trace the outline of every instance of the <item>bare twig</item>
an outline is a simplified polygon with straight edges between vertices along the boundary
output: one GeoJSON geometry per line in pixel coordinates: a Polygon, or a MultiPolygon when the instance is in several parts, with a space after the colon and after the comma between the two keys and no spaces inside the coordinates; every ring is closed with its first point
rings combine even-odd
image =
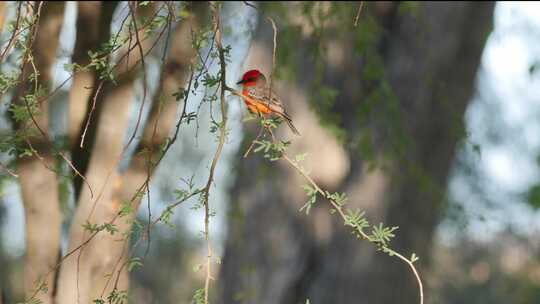
{"type": "Polygon", "coordinates": [[[4,170],[5,171],[10,175],[15,178],[18,178],[18,175],[14,172],[11,170],[5,165],[0,162],[0,169],[4,170]]]}
{"type": "MultiPolygon", "coordinates": [[[[136,42],[136,46],[138,47],[139,52],[142,71],[143,85],[143,94],[140,109],[139,109],[135,127],[134,130],[125,147],[125,150],[129,146],[135,137],[140,124],[142,118],[142,114],[146,99],[147,95],[147,83],[146,66],[144,58],[145,58],[142,42],[139,36],[139,30],[137,24],[137,17],[130,1],[128,5],[132,17],[135,35],[136,42]]],[[[127,67],[130,65],[128,64],[125,66],[127,67]]]]}
{"type": "Polygon", "coordinates": [[[0,63],[3,63],[5,57],[8,53],[12,46],[15,40],[20,34],[24,29],[19,29],[20,20],[22,7],[23,2],[19,2],[17,10],[17,15],[14,27],[13,33],[10,38],[6,47],[3,51],[0,56],[0,63]]]}
{"type": "Polygon", "coordinates": [[[276,59],[277,39],[277,29],[276,25],[274,21],[271,17],[267,17],[267,20],[271,23],[273,30],[273,47],[272,60],[272,64],[270,73],[269,78],[269,89],[268,96],[270,96],[269,102],[270,101],[271,101],[273,97],[272,96],[273,74],[274,75],[276,59]]]}
{"type": "Polygon", "coordinates": [[[258,11],[258,8],[254,5],[250,3],[247,1],[243,1],[243,2],[245,5],[250,7],[258,11]]]}
{"type": "Polygon", "coordinates": [[[258,134],[254,140],[252,141],[250,145],[246,151],[243,156],[243,158],[247,158],[250,152],[253,148],[255,144],[263,133],[264,131],[264,127],[262,124],[261,127],[259,130],[258,134]]]}
{"type": "Polygon", "coordinates": [[[360,1],[359,8],[358,8],[356,16],[354,22],[354,27],[357,27],[359,19],[364,3],[364,1],[360,1]]]}
{"type": "Polygon", "coordinates": [[[87,121],[85,125],[85,127],[81,136],[80,148],[83,148],[85,137],[93,114],[95,109],[96,103],[97,98],[102,88],[104,82],[102,81],[101,81],[97,88],[97,89],[93,98],[92,107],[89,113],[87,121]]]}

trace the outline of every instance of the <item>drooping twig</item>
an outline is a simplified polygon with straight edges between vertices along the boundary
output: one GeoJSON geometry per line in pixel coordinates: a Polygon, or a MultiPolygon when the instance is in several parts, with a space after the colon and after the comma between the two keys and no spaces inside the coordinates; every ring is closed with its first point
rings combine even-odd
{"type": "MultiPolygon", "coordinates": [[[[344,222],[347,222],[347,217],[343,209],[342,204],[337,203],[328,192],[323,190],[309,175],[297,162],[292,160],[284,151],[279,158],[285,161],[299,173],[311,186],[315,191],[329,202],[334,210],[336,210],[344,222]]],[[[375,239],[360,229],[356,229],[355,232],[358,232],[361,238],[366,240],[375,245],[384,252],[388,253],[391,256],[395,256],[407,264],[413,273],[417,281],[419,290],[420,304],[424,304],[424,299],[423,284],[418,271],[414,265],[414,260],[406,258],[406,257],[396,251],[385,245],[377,243],[375,239]]],[[[268,125],[263,125],[266,131],[270,134],[273,143],[277,143],[278,141],[271,129],[268,125]]]]}
{"type": "MultiPolygon", "coordinates": [[[[143,110],[147,96],[147,83],[146,64],[144,59],[145,57],[141,38],[139,36],[139,29],[137,25],[137,17],[131,3],[128,1],[128,5],[131,15],[134,28],[136,43],[139,53],[142,72],[143,94],[141,104],[138,113],[135,127],[133,132],[124,148],[127,149],[135,137],[141,122],[143,110]]],[[[128,64],[125,66],[127,67],[130,65],[128,64]]]]}
{"type": "MultiPolygon", "coordinates": [[[[317,192],[329,201],[332,206],[339,214],[341,218],[346,222],[347,218],[341,206],[328,196],[308,174],[294,161],[289,158],[286,154],[282,154],[282,158],[294,168],[301,175],[306,179],[317,192]]],[[[388,247],[385,247],[384,250],[392,256],[396,256],[397,257],[408,265],[413,273],[417,281],[419,289],[420,304],[423,304],[424,300],[423,284],[420,276],[417,270],[412,261],[407,258],[401,254],[388,247]]],[[[373,243],[373,238],[368,235],[362,230],[358,230],[362,238],[369,241],[373,243]]]]}

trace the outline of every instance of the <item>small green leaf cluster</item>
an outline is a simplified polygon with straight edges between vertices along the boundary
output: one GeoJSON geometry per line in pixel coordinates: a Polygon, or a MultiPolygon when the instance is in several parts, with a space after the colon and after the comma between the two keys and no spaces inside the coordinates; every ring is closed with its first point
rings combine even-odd
{"type": "Polygon", "coordinates": [[[11,113],[12,118],[18,123],[23,123],[32,119],[32,117],[37,117],[40,113],[40,107],[39,100],[46,96],[46,91],[43,87],[39,86],[36,91],[26,95],[22,96],[19,103],[12,103],[9,109],[11,113]]]}
{"type": "Polygon", "coordinates": [[[111,223],[105,223],[101,225],[99,225],[86,221],[82,226],[85,230],[91,233],[95,233],[103,231],[107,231],[109,234],[113,235],[117,232],[119,231],[119,230],[115,224],[111,223]]]}
{"type": "Polygon", "coordinates": [[[263,156],[271,161],[275,161],[280,159],[288,146],[290,145],[290,141],[279,141],[275,142],[267,140],[255,140],[254,143],[256,145],[253,151],[256,153],[261,152],[263,153],[263,156]]]}
{"type": "Polygon", "coordinates": [[[308,198],[307,202],[299,209],[300,212],[305,211],[306,215],[309,215],[309,213],[311,209],[316,202],[317,198],[318,190],[310,185],[303,185],[302,187],[306,193],[306,194],[308,198]]]}
{"type": "Polygon", "coordinates": [[[394,252],[387,247],[391,239],[395,237],[394,233],[398,228],[397,226],[391,227],[386,227],[381,223],[371,226],[372,232],[368,233],[364,230],[370,226],[370,222],[365,218],[365,211],[347,209],[346,211],[344,224],[353,228],[353,234],[359,238],[363,238],[377,245],[379,249],[383,251],[389,253],[394,252]]]}
{"type": "Polygon", "coordinates": [[[0,73],[0,95],[4,94],[12,88],[14,88],[19,82],[18,77],[19,79],[19,73],[15,72],[10,72],[8,73],[0,73]]]}
{"type": "Polygon", "coordinates": [[[143,265],[141,258],[137,257],[132,257],[127,263],[127,268],[130,273],[134,268],[138,267],[142,267],[143,265]]]}
{"type": "Polygon", "coordinates": [[[104,303],[111,304],[124,304],[128,303],[128,295],[127,291],[118,291],[115,287],[107,297],[107,301],[105,303],[105,300],[101,299],[97,299],[93,300],[92,304],[106,304],[104,303]]]}
{"type": "Polygon", "coordinates": [[[193,297],[192,303],[195,304],[203,304],[205,303],[204,294],[204,289],[200,288],[200,289],[195,290],[193,297]]]}
{"type": "MultiPolygon", "coordinates": [[[[167,225],[172,228],[176,227],[172,222],[173,211],[175,207],[192,197],[202,193],[203,191],[200,189],[194,187],[193,178],[187,180],[183,179],[182,181],[186,184],[187,188],[185,189],[181,188],[174,190],[175,198],[175,202],[167,206],[163,212],[159,215],[159,221],[167,225]]],[[[200,209],[203,205],[203,199],[200,195],[197,202],[191,209],[200,209]]]]}
{"type": "MultiPolygon", "coordinates": [[[[48,286],[46,281],[45,280],[42,280],[38,281],[38,287],[36,291],[36,295],[38,293],[41,293],[46,294],[48,291],[48,286]]],[[[39,299],[35,297],[35,295],[33,297],[29,299],[24,302],[16,303],[19,304],[42,304],[43,302],[39,299]]]]}
{"type": "MultiPolygon", "coordinates": [[[[107,51],[98,51],[96,52],[89,50],[88,55],[90,58],[90,62],[87,68],[94,68],[97,73],[100,80],[108,80],[114,82],[115,80],[114,74],[113,70],[114,70],[113,66],[109,62],[108,58],[109,52],[107,51]]],[[[79,66],[73,66],[74,69],[85,70],[86,68],[79,66]]],[[[108,49],[109,47],[104,48],[108,49]]]]}

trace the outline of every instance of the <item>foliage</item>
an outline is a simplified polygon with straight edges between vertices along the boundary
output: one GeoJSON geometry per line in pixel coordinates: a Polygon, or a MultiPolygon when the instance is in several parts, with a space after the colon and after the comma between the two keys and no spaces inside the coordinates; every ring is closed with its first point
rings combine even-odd
{"type": "MultiPolygon", "coordinates": [[[[187,86],[179,87],[172,95],[182,110],[174,132],[164,140],[137,150],[135,155],[144,159],[148,177],[131,199],[119,202],[114,218],[107,221],[88,219],[81,225],[84,232],[84,239],[79,246],[65,254],[63,258],[79,254],[100,233],[120,238],[127,246],[125,262],[111,270],[110,277],[119,276],[122,270],[137,271],[145,264],[145,256],[133,255],[145,238],[150,243],[151,228],[161,222],[172,228],[175,207],[194,198],[192,209],[204,211],[204,240],[207,246],[205,265],[197,264],[196,270],[205,270],[204,287],[193,291],[193,303],[209,303],[210,283],[212,277],[211,266],[214,262],[209,233],[209,222],[213,214],[209,198],[214,181],[214,173],[228,136],[225,91],[234,93],[233,89],[227,87],[227,64],[231,62],[232,45],[222,45],[221,3],[211,3],[206,9],[212,12],[212,21],[204,19],[197,28],[190,28],[191,44],[195,54],[187,64],[190,76],[187,86]],[[175,201],[166,206],[157,217],[151,219],[151,213],[145,223],[134,218],[141,198],[148,193],[152,173],[174,143],[181,128],[194,122],[199,126],[199,111],[203,105],[209,105],[211,116],[209,130],[215,137],[217,144],[205,185],[195,185],[192,178],[174,191],[175,201]],[[196,111],[186,110],[189,97],[202,92],[204,96],[196,111]],[[123,231],[117,220],[123,220],[130,225],[129,231],[123,231]],[[212,108],[219,108],[221,117],[215,119],[212,108]],[[214,64],[220,65],[216,72],[209,68],[214,64]]],[[[291,24],[290,28],[280,32],[280,44],[277,50],[276,77],[283,79],[298,79],[312,94],[310,101],[322,124],[354,153],[362,153],[367,161],[376,162],[378,153],[373,144],[373,135],[365,130],[370,123],[380,120],[386,127],[389,144],[383,154],[390,159],[403,158],[409,142],[400,119],[399,103],[387,81],[379,48],[384,35],[384,28],[370,15],[362,18],[350,44],[345,44],[355,55],[362,57],[363,67],[360,77],[368,84],[353,96],[345,96],[341,87],[330,85],[328,79],[337,74],[335,68],[326,65],[330,44],[337,40],[349,37],[337,29],[350,25],[356,11],[345,5],[303,2],[291,9],[283,3],[261,5],[262,14],[275,16],[279,24],[291,24]],[[352,125],[335,110],[346,105],[358,96],[364,96],[361,104],[350,113],[358,123],[352,125]],[[311,60],[313,71],[310,75],[295,75],[301,60],[311,60]],[[291,15],[300,12],[307,24],[296,24],[291,21],[291,15]],[[306,54],[294,51],[297,43],[307,43],[306,54]]],[[[10,23],[7,30],[13,35],[0,61],[4,62],[4,56],[12,48],[18,52],[20,70],[0,74],[0,96],[18,90],[22,92],[10,103],[9,114],[15,126],[14,133],[1,135],[0,150],[17,156],[42,158],[41,153],[51,154],[58,162],[52,170],[64,173],[69,168],[85,181],[84,177],[64,154],[69,148],[69,144],[54,144],[37,120],[47,114],[42,105],[58,90],[41,81],[45,77],[35,68],[36,58],[33,46],[39,26],[41,3],[33,4],[19,4],[18,11],[22,19],[19,23],[10,23]],[[40,143],[39,150],[32,146],[40,143]]],[[[144,1],[137,3],[127,3],[129,13],[121,23],[120,29],[95,48],[87,50],[86,63],[72,62],[63,66],[72,79],[77,73],[92,72],[96,76],[91,101],[99,100],[100,89],[125,85],[126,81],[147,76],[145,59],[159,41],[170,34],[173,23],[182,21],[198,14],[189,6],[144,1]],[[151,15],[147,13],[150,8],[155,9],[151,15]]],[[[396,256],[410,266],[422,288],[420,278],[413,264],[419,258],[413,253],[409,259],[389,247],[398,227],[370,224],[363,211],[348,209],[346,193],[326,191],[320,188],[301,165],[306,155],[301,153],[290,159],[286,152],[292,142],[275,138],[273,131],[282,123],[282,119],[262,117],[259,121],[265,137],[253,139],[253,153],[259,153],[271,162],[284,160],[309,182],[303,186],[308,200],[299,210],[307,215],[321,198],[330,202],[329,212],[338,214],[356,237],[368,241],[390,256],[396,256]]],[[[112,291],[103,298],[92,300],[96,304],[112,303],[117,304],[128,303],[128,292],[118,290],[115,282],[112,291]]],[[[36,295],[47,290],[43,281],[26,303],[40,303],[36,295]]],[[[416,12],[415,4],[402,4],[399,13],[416,12]]],[[[83,136],[92,120],[92,112],[89,112],[83,136]]]]}

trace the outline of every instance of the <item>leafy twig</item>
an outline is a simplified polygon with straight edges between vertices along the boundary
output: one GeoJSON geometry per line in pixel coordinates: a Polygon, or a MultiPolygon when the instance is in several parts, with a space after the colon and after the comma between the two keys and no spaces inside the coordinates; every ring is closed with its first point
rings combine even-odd
{"type": "Polygon", "coordinates": [[[214,3],[210,6],[213,12],[213,18],[215,37],[214,37],[216,46],[218,50],[220,62],[220,103],[222,120],[219,126],[220,132],[218,146],[215,153],[210,167],[210,171],[206,186],[203,190],[203,199],[205,212],[204,227],[204,235],[207,245],[206,273],[204,291],[204,303],[208,304],[210,281],[212,279],[211,272],[212,247],[209,237],[209,218],[210,216],[209,201],[210,188],[214,178],[215,169],[219,160],[225,142],[227,117],[225,105],[226,75],[226,66],[224,52],[221,41],[222,36],[218,4],[214,3]]]}
{"type": "Polygon", "coordinates": [[[359,211],[344,210],[345,196],[338,193],[332,194],[322,189],[297,162],[291,159],[285,152],[285,147],[282,142],[277,140],[271,128],[275,126],[265,123],[264,125],[266,131],[271,135],[272,143],[263,142],[259,142],[260,146],[264,148],[255,149],[255,152],[260,151],[265,151],[265,157],[274,160],[281,159],[285,161],[299,173],[309,183],[308,194],[313,198],[302,210],[306,207],[306,213],[310,206],[315,200],[317,194],[328,200],[333,209],[340,215],[346,225],[352,227],[353,233],[375,245],[380,250],[392,256],[395,256],[407,264],[415,276],[419,289],[420,304],[424,303],[423,283],[414,263],[418,258],[414,253],[410,259],[406,257],[389,247],[387,241],[394,236],[392,232],[398,227],[383,227],[381,223],[379,226],[373,226],[373,231],[370,235],[362,229],[369,227],[369,223],[363,217],[363,213],[359,211]],[[267,151],[273,149],[277,151],[267,151]],[[268,155],[272,157],[266,157],[268,155]]]}

